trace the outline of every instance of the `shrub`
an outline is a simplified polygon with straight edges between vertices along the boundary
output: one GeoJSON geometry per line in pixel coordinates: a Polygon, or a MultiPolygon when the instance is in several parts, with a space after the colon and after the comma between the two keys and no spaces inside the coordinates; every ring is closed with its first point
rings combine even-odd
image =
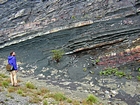
{"type": "Polygon", "coordinates": [[[87,101],[88,104],[97,103],[98,101],[97,97],[95,97],[95,96],[91,94],[91,95],[88,96],[86,101],[87,101]]]}
{"type": "Polygon", "coordinates": [[[30,82],[27,82],[26,85],[27,88],[31,89],[35,89],[36,88],[35,85],[30,82]]]}
{"type": "Polygon", "coordinates": [[[54,99],[57,101],[62,101],[66,100],[66,97],[61,93],[58,93],[54,94],[54,99]]]}
{"type": "Polygon", "coordinates": [[[58,63],[62,57],[64,53],[65,52],[59,49],[57,50],[53,50],[51,51],[53,54],[52,58],[53,56],[53,60],[54,60],[58,63]]]}
{"type": "Polygon", "coordinates": [[[43,105],[48,105],[48,104],[47,100],[44,100],[43,103],[43,105]]]}
{"type": "Polygon", "coordinates": [[[3,81],[2,84],[3,87],[8,87],[9,85],[10,84],[6,81],[3,81]]]}

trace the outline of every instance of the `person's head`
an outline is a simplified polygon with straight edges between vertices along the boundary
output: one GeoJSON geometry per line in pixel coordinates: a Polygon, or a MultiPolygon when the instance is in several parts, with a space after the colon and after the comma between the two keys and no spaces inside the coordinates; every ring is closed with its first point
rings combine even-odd
{"type": "Polygon", "coordinates": [[[10,56],[15,56],[16,54],[16,53],[12,51],[10,54],[10,56]]]}

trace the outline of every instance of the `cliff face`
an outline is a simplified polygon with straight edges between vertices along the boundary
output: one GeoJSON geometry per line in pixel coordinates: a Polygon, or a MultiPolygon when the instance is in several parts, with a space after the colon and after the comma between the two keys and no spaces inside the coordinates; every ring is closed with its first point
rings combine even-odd
{"type": "Polygon", "coordinates": [[[137,77],[140,77],[139,69],[140,57],[140,0],[0,0],[0,66],[1,70],[4,70],[6,65],[5,60],[10,51],[15,50],[17,57],[19,69],[23,74],[32,75],[36,77],[36,79],[43,79],[47,80],[47,84],[53,84],[56,86],[65,87],[66,89],[75,90],[86,93],[91,93],[96,94],[104,100],[109,100],[104,104],[106,105],[110,104],[115,105],[117,104],[122,105],[136,105],[139,101],[140,84],[137,81],[137,77]],[[50,50],[61,48],[66,52],[59,63],[53,62],[50,50]],[[107,71],[111,68],[117,68],[121,71],[119,77],[122,77],[121,73],[126,72],[126,76],[123,78],[118,78],[116,75],[117,72],[107,77],[99,75],[107,74],[102,71],[107,71]],[[129,79],[127,82],[126,78],[129,79]],[[114,95],[114,90],[116,91],[114,95]],[[132,81],[130,80],[132,77],[132,81]]]}
{"type": "MultiPolygon", "coordinates": [[[[96,44],[103,44],[108,41],[109,43],[119,41],[128,42],[133,40],[139,38],[140,34],[140,22],[139,24],[140,18],[140,0],[41,0],[43,1],[37,0],[20,0],[22,1],[14,0],[1,0],[0,3],[0,48],[29,39],[39,36],[45,35],[56,32],[62,30],[73,28],[75,29],[75,35],[67,41],[66,45],[64,45],[67,50],[70,51],[89,46],[91,47],[96,44]],[[79,30],[82,33],[78,33],[79,30]],[[75,28],[76,27],[80,27],[82,28],[75,28]],[[81,27],[86,25],[86,27],[81,27]]],[[[68,36],[64,36],[64,38],[68,36]]]]}

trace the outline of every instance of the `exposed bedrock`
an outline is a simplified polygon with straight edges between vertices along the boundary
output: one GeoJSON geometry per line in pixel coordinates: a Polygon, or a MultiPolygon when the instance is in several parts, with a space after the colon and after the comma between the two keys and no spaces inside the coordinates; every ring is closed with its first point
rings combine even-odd
{"type": "Polygon", "coordinates": [[[38,0],[23,0],[19,1],[15,0],[2,0],[0,3],[0,48],[24,41],[33,38],[37,36],[48,35],[53,35],[49,33],[56,33],[55,39],[59,39],[64,40],[68,37],[70,38],[63,44],[58,45],[61,49],[62,47],[68,52],[75,52],[80,49],[88,49],[116,43],[126,43],[131,44],[132,41],[140,37],[140,0],[82,0],[42,0],[44,1],[38,0]],[[71,29],[71,33],[63,34],[63,30],[67,30],[71,29]],[[62,34],[57,34],[58,31],[62,31],[62,34]]]}

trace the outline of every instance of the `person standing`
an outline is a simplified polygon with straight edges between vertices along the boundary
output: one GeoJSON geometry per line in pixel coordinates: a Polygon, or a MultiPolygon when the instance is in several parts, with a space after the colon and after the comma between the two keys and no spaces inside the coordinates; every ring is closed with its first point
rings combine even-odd
{"type": "Polygon", "coordinates": [[[17,81],[17,73],[18,71],[16,59],[16,53],[15,52],[11,52],[10,55],[9,57],[8,55],[8,64],[9,64],[13,67],[10,73],[10,77],[12,85],[14,86],[18,86],[17,81]]]}

